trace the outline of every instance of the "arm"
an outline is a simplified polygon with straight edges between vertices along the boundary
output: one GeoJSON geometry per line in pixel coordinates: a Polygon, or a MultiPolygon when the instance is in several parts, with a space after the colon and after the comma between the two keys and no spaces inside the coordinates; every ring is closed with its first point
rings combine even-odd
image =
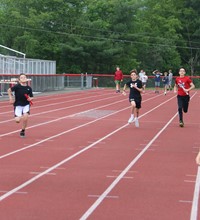
{"type": "Polygon", "coordinates": [[[195,88],[195,84],[194,86],[193,82],[190,83],[190,88],[188,89],[185,90],[188,91],[189,91],[195,88]]]}
{"type": "Polygon", "coordinates": [[[177,91],[177,87],[178,88],[176,83],[175,82],[174,89],[174,93],[178,92],[177,91]]]}
{"type": "Polygon", "coordinates": [[[143,90],[143,88],[138,88],[137,86],[133,85],[133,87],[139,91],[141,94],[143,90]]]}
{"type": "Polygon", "coordinates": [[[196,157],[196,162],[199,166],[200,165],[200,150],[196,157]]]}
{"type": "Polygon", "coordinates": [[[121,94],[126,95],[126,89],[127,85],[125,84],[124,83],[123,92],[123,93],[121,94]]]}
{"type": "Polygon", "coordinates": [[[13,100],[12,91],[10,87],[7,91],[8,93],[9,99],[9,101],[12,105],[14,102],[14,98],[13,100]]]}

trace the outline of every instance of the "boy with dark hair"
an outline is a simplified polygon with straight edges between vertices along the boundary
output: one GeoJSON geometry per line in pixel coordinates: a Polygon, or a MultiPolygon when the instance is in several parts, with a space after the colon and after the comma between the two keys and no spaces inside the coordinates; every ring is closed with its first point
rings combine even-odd
{"type": "Polygon", "coordinates": [[[138,119],[139,115],[139,109],[141,108],[141,104],[142,98],[141,93],[143,89],[141,80],[138,79],[138,75],[136,70],[132,70],[131,73],[131,80],[127,82],[124,86],[123,90],[123,94],[126,95],[126,87],[129,87],[130,89],[129,97],[129,101],[131,105],[131,116],[128,121],[129,124],[135,121],[135,126],[138,127],[139,127],[139,123],[138,119]]]}
{"type": "Polygon", "coordinates": [[[13,87],[8,89],[8,91],[9,99],[10,103],[14,105],[14,109],[15,119],[16,123],[20,123],[21,120],[22,122],[22,129],[20,133],[21,138],[22,137],[25,137],[25,130],[27,126],[28,120],[28,116],[30,113],[30,102],[32,102],[33,98],[32,88],[31,87],[27,85],[27,78],[25,74],[23,73],[21,73],[19,77],[19,83],[14,86],[13,87]],[[13,99],[12,92],[14,92],[15,100],[13,99]]]}
{"type": "Polygon", "coordinates": [[[179,119],[179,125],[180,127],[184,127],[183,116],[183,112],[186,113],[188,112],[189,102],[190,100],[189,91],[195,88],[195,87],[191,79],[187,76],[185,76],[186,72],[184,68],[180,68],[179,71],[179,77],[176,78],[174,87],[174,91],[176,94],[176,92],[178,93],[177,96],[178,109],[179,119]],[[178,92],[177,90],[178,88],[178,92]]]}

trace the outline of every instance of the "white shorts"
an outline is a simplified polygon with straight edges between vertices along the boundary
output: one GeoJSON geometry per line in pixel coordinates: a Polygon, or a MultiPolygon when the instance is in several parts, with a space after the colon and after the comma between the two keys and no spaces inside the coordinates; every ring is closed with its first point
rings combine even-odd
{"type": "Polygon", "coordinates": [[[30,109],[30,105],[25,105],[27,106],[15,106],[15,107],[14,111],[15,117],[21,117],[23,114],[28,113],[29,114],[30,109]]]}

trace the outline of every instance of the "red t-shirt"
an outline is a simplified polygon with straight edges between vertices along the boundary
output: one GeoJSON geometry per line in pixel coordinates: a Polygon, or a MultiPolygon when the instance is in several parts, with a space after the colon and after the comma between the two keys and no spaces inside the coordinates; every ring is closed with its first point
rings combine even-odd
{"type": "Polygon", "coordinates": [[[178,87],[178,95],[182,96],[186,96],[187,95],[185,91],[183,90],[182,85],[185,89],[189,89],[190,87],[190,83],[192,83],[192,80],[187,76],[183,76],[185,77],[177,77],[175,82],[178,87]]]}
{"type": "Polygon", "coordinates": [[[121,70],[117,70],[119,71],[116,71],[114,76],[114,80],[119,80],[120,82],[123,78],[123,74],[121,70]]]}

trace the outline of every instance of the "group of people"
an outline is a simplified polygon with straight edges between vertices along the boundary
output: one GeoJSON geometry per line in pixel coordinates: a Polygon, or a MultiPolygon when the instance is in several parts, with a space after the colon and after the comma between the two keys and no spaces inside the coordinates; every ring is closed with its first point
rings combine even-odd
{"type": "Polygon", "coordinates": [[[164,95],[166,95],[167,91],[168,90],[172,90],[172,86],[173,76],[172,70],[169,70],[169,73],[165,71],[163,75],[159,70],[155,70],[154,69],[153,74],[155,77],[155,93],[159,93],[160,86],[161,84],[161,80],[162,80],[164,88],[164,95]],[[162,74],[163,76],[161,79],[162,74]]]}
{"type": "MultiPolygon", "coordinates": [[[[138,119],[139,113],[139,109],[141,108],[141,104],[142,98],[141,93],[144,91],[148,77],[144,77],[147,75],[146,74],[142,69],[138,75],[137,70],[132,70],[130,73],[130,78],[131,78],[128,82],[124,84],[123,92],[124,96],[126,94],[126,90],[127,86],[130,90],[129,95],[129,101],[131,105],[131,115],[128,121],[128,123],[130,123],[135,122],[135,126],[139,128],[139,123],[138,119]]],[[[184,128],[183,113],[187,113],[190,99],[189,92],[191,90],[195,88],[195,87],[191,79],[187,76],[185,76],[186,72],[185,68],[180,68],[179,71],[179,77],[176,77],[174,88],[174,93],[177,93],[178,112],[179,118],[179,126],[184,128]]],[[[119,93],[120,91],[120,85],[123,80],[123,74],[119,67],[117,67],[115,74],[116,92],[119,93]]],[[[169,70],[169,76],[167,72],[164,73],[163,82],[165,86],[165,95],[168,87],[169,86],[171,90],[173,74],[171,70],[169,70]]],[[[152,71],[155,76],[155,82],[156,92],[159,92],[158,88],[160,87],[161,75],[163,74],[158,70],[152,71]]]]}
{"type": "MultiPolygon", "coordinates": [[[[126,95],[126,88],[128,87],[130,91],[129,92],[129,100],[131,107],[131,112],[129,120],[128,118],[128,123],[131,124],[129,123],[135,122],[135,126],[139,128],[139,121],[138,119],[139,115],[139,111],[141,107],[142,98],[141,94],[143,90],[142,76],[145,76],[144,71],[140,71],[139,75],[138,76],[137,70],[132,70],[130,73],[130,78],[131,78],[128,82],[124,84],[123,90],[123,94],[126,95]]],[[[175,78],[174,93],[177,93],[178,114],[179,116],[179,125],[180,127],[184,127],[183,116],[183,112],[187,113],[189,105],[190,97],[189,93],[193,88],[194,90],[195,86],[192,81],[188,76],[185,76],[186,72],[185,68],[180,68],[179,71],[179,76],[175,78]]],[[[171,90],[173,75],[171,69],[169,72],[169,77],[167,72],[164,73],[163,81],[165,86],[169,85],[171,90]]],[[[160,71],[156,70],[155,72],[154,70],[155,78],[155,86],[157,87],[161,86],[157,83],[161,81],[156,79],[161,77],[161,75],[160,71]]],[[[196,158],[196,162],[199,166],[200,164],[200,150],[196,158]]],[[[119,79],[116,84],[120,84],[120,83],[123,79],[123,76],[122,71],[120,74],[122,78],[119,79]]],[[[119,93],[120,91],[120,87],[117,87],[118,91],[119,93]]],[[[118,66],[118,70],[119,72],[119,68],[118,66]]]]}
{"type": "MultiPolygon", "coordinates": [[[[14,115],[16,123],[20,123],[22,120],[22,128],[20,132],[20,137],[25,137],[25,130],[27,126],[28,120],[28,116],[30,113],[30,105],[33,99],[33,94],[32,89],[27,83],[27,76],[23,73],[19,75],[18,84],[8,89],[9,99],[10,103],[14,105],[14,115]]],[[[142,97],[141,93],[143,92],[144,88],[144,83],[146,83],[148,78],[146,76],[144,81],[143,77],[146,75],[142,69],[139,75],[136,69],[135,69],[130,71],[130,79],[124,85],[123,90],[123,94],[126,95],[126,89],[129,88],[129,96],[130,108],[131,112],[130,117],[128,120],[129,124],[134,122],[136,127],[139,127],[139,111],[141,107],[142,97]]],[[[183,113],[187,113],[189,105],[190,97],[189,92],[196,87],[195,86],[189,76],[185,76],[186,72],[185,68],[179,68],[179,76],[175,78],[174,92],[177,93],[177,98],[179,121],[179,126],[184,128],[183,113]]],[[[115,73],[116,92],[120,94],[120,85],[123,80],[123,73],[118,66],[115,73]]],[[[196,158],[196,162],[200,165],[200,151],[196,158]]],[[[161,75],[159,71],[154,71],[155,77],[158,78],[160,77],[155,75],[161,75]]],[[[164,76],[168,75],[166,73],[164,76]]],[[[169,84],[169,78],[168,81],[169,84]]]]}

